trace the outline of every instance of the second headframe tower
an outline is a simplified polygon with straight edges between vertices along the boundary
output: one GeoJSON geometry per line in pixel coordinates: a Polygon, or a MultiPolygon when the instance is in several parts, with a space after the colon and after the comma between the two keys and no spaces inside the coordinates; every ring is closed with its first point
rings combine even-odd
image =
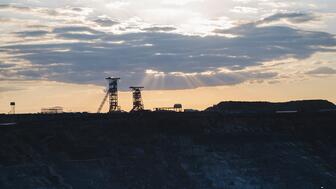
{"type": "Polygon", "coordinates": [[[133,112],[136,111],[140,111],[144,110],[144,107],[142,99],[141,90],[145,87],[137,87],[131,86],[130,89],[132,90],[133,94],[133,107],[131,111],[133,112]]]}

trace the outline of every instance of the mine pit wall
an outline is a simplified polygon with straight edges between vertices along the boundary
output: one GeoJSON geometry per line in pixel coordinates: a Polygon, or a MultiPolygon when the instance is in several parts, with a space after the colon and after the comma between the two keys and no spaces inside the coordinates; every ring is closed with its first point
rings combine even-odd
{"type": "Polygon", "coordinates": [[[253,114],[237,115],[228,115],[212,112],[182,113],[152,113],[87,114],[31,115],[16,115],[10,116],[0,115],[0,123],[16,122],[16,125],[0,127],[0,188],[7,189],[27,189],[44,188],[48,189],[69,188],[77,189],[102,188],[124,189],[191,188],[201,189],[256,188],[336,188],[336,113],[322,113],[279,115],[273,114],[257,115],[253,114]]]}

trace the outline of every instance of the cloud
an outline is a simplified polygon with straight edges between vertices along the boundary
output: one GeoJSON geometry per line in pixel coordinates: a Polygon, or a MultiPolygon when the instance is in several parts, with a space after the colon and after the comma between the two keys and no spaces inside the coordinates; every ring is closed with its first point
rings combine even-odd
{"type": "MultiPolygon", "coordinates": [[[[59,8],[54,7],[40,6],[42,7],[25,6],[19,5],[12,3],[10,4],[0,4],[0,11],[7,11],[11,14],[6,15],[5,13],[5,17],[9,16],[11,19],[11,17],[16,18],[23,18],[27,19],[32,18],[39,19],[43,21],[45,21],[48,19],[59,19],[56,21],[60,21],[62,20],[64,21],[72,19],[79,21],[79,20],[83,20],[84,17],[88,15],[92,12],[92,9],[83,7],[69,7],[71,6],[57,7],[59,8]],[[25,15],[25,17],[21,17],[21,15],[25,15]]],[[[23,4],[26,5],[27,3],[23,4]]]]}
{"type": "Polygon", "coordinates": [[[306,74],[311,75],[332,75],[336,74],[336,69],[330,68],[332,67],[320,67],[318,68],[317,68],[313,70],[306,72],[306,74]]]}
{"type": "Polygon", "coordinates": [[[36,30],[32,31],[26,31],[16,32],[17,35],[21,37],[40,37],[45,35],[49,33],[48,31],[44,30],[36,30]]]}
{"type": "Polygon", "coordinates": [[[71,9],[71,10],[75,11],[80,12],[84,11],[84,9],[79,7],[75,7],[71,9]]]}
{"type": "MultiPolygon", "coordinates": [[[[5,57],[6,63],[16,63],[8,69],[0,64],[0,78],[46,80],[85,84],[105,84],[104,77],[109,76],[122,77],[122,86],[137,85],[142,85],[150,89],[182,89],[206,86],[225,85],[233,85],[249,81],[259,81],[277,79],[278,75],[277,70],[262,70],[261,65],[265,62],[282,59],[291,58],[302,60],[308,58],[318,52],[335,52],[336,41],[334,35],[325,32],[309,31],[287,26],[266,26],[262,24],[285,20],[292,23],[305,23],[316,19],[315,14],[301,13],[279,13],[266,18],[260,21],[246,23],[227,29],[222,29],[224,25],[217,22],[210,22],[206,19],[198,19],[210,32],[215,24],[219,29],[201,36],[194,35],[186,32],[177,33],[184,29],[178,25],[163,23],[156,24],[147,23],[137,16],[127,20],[111,19],[115,17],[92,15],[85,15],[86,8],[76,8],[71,7],[54,9],[40,8],[26,8],[40,13],[34,17],[45,15],[76,15],[71,18],[64,19],[47,17],[51,22],[43,22],[44,18],[31,23],[29,29],[23,27],[21,32],[12,31],[8,36],[15,36],[15,42],[9,43],[1,43],[0,48],[0,58],[5,57]],[[45,24],[46,28],[35,26],[45,24]],[[40,37],[31,39],[25,37],[40,37]],[[232,38],[224,36],[235,36],[232,38]]],[[[21,9],[11,5],[7,5],[6,9],[21,9]]],[[[202,18],[200,14],[196,14],[197,18],[202,18]]],[[[198,32],[202,29],[195,27],[198,32]]],[[[179,20],[182,24],[184,20],[179,20]]]]}
{"type": "Polygon", "coordinates": [[[5,92],[15,91],[22,90],[21,88],[15,87],[0,87],[0,93],[5,92]]]}
{"type": "Polygon", "coordinates": [[[81,32],[85,32],[93,34],[96,34],[103,33],[99,31],[91,28],[88,26],[64,26],[62,27],[58,27],[54,28],[52,32],[58,34],[70,33],[81,32]]]}
{"type": "Polygon", "coordinates": [[[317,20],[318,18],[317,16],[313,14],[296,12],[293,12],[289,13],[277,13],[271,16],[265,18],[258,23],[261,24],[275,22],[283,20],[285,20],[294,24],[297,24],[312,21],[317,20]]]}
{"type": "Polygon", "coordinates": [[[174,27],[168,26],[162,27],[164,26],[157,26],[153,27],[150,27],[142,29],[143,31],[152,32],[168,32],[176,30],[176,28],[174,27]]]}
{"type": "Polygon", "coordinates": [[[57,11],[53,9],[45,8],[33,8],[26,6],[21,6],[13,4],[0,4],[0,10],[11,10],[15,12],[24,13],[37,13],[50,16],[60,16],[61,14],[57,11]]]}
{"type": "Polygon", "coordinates": [[[249,7],[236,6],[235,8],[234,6],[234,8],[230,10],[230,12],[239,13],[250,14],[254,14],[258,13],[258,9],[257,8],[249,7]]]}
{"type": "Polygon", "coordinates": [[[25,6],[19,6],[11,4],[0,4],[0,9],[9,9],[21,11],[30,11],[33,10],[29,7],[25,6]]]}
{"type": "Polygon", "coordinates": [[[149,32],[118,34],[109,33],[98,31],[89,27],[78,26],[66,27],[57,27],[52,31],[60,38],[77,39],[79,42],[52,42],[41,44],[22,44],[2,46],[0,49],[16,57],[30,62],[34,65],[39,65],[38,69],[34,68],[18,70],[16,74],[32,79],[45,79],[73,83],[81,83],[104,84],[103,77],[111,75],[121,77],[124,86],[142,84],[151,89],[172,89],[193,88],[203,86],[226,85],[238,84],[250,80],[267,80],[277,76],[277,72],[248,71],[247,68],[259,66],[264,62],[289,57],[304,59],[309,57],[316,52],[333,51],[327,47],[335,47],[336,43],[332,35],[322,32],[303,31],[282,26],[257,27],[253,24],[246,24],[226,30],[217,30],[218,33],[229,33],[241,37],[229,38],[218,36],[189,36],[175,33],[149,32]],[[146,72],[146,70],[154,70],[164,74],[154,75],[146,72]],[[88,40],[87,36],[93,36],[94,42],[88,40]],[[228,72],[220,72],[222,68],[229,70],[228,72]]]}
{"type": "Polygon", "coordinates": [[[94,22],[103,27],[108,27],[119,24],[119,22],[117,21],[112,20],[108,18],[97,18],[99,19],[95,19],[94,22]]]}
{"type": "MultiPolygon", "coordinates": [[[[10,68],[15,66],[15,64],[5,64],[1,62],[0,63],[0,67],[1,69],[10,68]]],[[[0,71],[0,73],[1,73],[1,72],[0,71]]]]}
{"type": "Polygon", "coordinates": [[[86,26],[65,26],[63,27],[58,27],[54,29],[53,29],[52,33],[56,34],[59,38],[68,39],[88,40],[92,40],[100,38],[104,33],[86,26]]]}

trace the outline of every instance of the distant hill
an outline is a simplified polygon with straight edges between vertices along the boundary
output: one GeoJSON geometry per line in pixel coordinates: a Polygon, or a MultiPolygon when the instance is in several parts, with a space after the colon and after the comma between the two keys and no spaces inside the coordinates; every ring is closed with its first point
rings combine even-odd
{"type": "Polygon", "coordinates": [[[301,101],[294,101],[277,103],[267,102],[250,102],[230,101],[222,102],[218,104],[208,108],[204,111],[220,112],[235,113],[244,113],[251,112],[249,113],[258,112],[277,112],[286,111],[309,112],[314,112],[323,111],[336,110],[336,105],[326,100],[303,100],[301,101]]]}

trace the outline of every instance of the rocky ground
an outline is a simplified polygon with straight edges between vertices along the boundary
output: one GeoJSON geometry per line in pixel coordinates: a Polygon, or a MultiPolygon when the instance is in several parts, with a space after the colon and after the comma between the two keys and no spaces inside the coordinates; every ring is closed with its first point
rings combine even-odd
{"type": "Polygon", "coordinates": [[[0,126],[0,189],[109,189],[231,189],[240,188],[244,189],[323,188],[336,188],[336,114],[331,112],[327,113],[309,113],[281,115],[269,114],[228,115],[214,112],[184,113],[148,113],[133,114],[73,114],[51,115],[20,115],[12,116],[0,115],[0,123],[16,123],[15,125],[7,124],[0,126]]]}

